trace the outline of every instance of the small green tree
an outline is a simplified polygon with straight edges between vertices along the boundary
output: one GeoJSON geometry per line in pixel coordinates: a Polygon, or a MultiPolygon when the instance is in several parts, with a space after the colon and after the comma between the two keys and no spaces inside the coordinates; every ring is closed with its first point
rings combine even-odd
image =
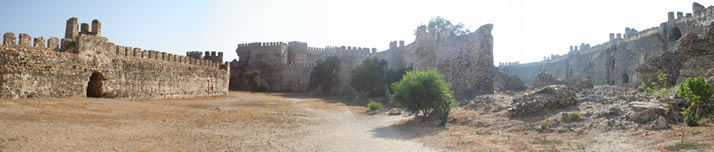
{"type": "Polygon", "coordinates": [[[391,98],[392,102],[395,102],[410,113],[417,114],[422,113],[421,117],[425,120],[434,112],[439,114],[441,121],[440,125],[445,125],[450,111],[453,106],[456,102],[452,95],[452,93],[448,88],[448,83],[443,78],[443,76],[434,69],[423,71],[408,71],[401,80],[392,84],[394,94],[391,98]]]}
{"type": "Polygon", "coordinates": [[[337,76],[339,59],[335,56],[323,58],[316,61],[316,65],[313,67],[313,71],[310,74],[310,81],[308,87],[310,89],[315,89],[319,88],[323,91],[324,95],[330,92],[328,91],[338,83],[338,78],[337,76]]]}
{"type": "Polygon", "coordinates": [[[462,23],[454,24],[450,21],[440,16],[437,16],[432,18],[427,25],[428,29],[426,29],[430,32],[435,32],[439,33],[444,32],[450,32],[451,36],[455,36],[467,34],[472,32],[468,29],[466,29],[462,23]]]}
{"type": "Polygon", "coordinates": [[[639,87],[644,90],[644,95],[649,96],[655,96],[664,98],[668,98],[672,96],[672,90],[669,88],[670,86],[668,82],[669,81],[668,76],[669,75],[665,74],[662,73],[658,75],[658,82],[651,82],[650,86],[646,85],[646,83],[644,83],[639,87]]]}
{"type": "Polygon", "coordinates": [[[380,60],[375,57],[367,57],[361,64],[351,71],[351,80],[350,85],[357,91],[361,92],[366,93],[371,96],[383,95],[384,89],[383,85],[385,81],[385,74],[387,67],[387,62],[384,60],[380,60]]]}
{"type": "Polygon", "coordinates": [[[262,81],[261,77],[261,73],[258,71],[250,71],[243,74],[243,78],[246,82],[248,88],[253,92],[259,91],[258,90],[261,85],[262,81]]]}
{"type": "Polygon", "coordinates": [[[712,96],[711,89],[712,85],[706,82],[705,78],[700,76],[701,77],[691,77],[687,79],[677,87],[679,91],[677,95],[686,99],[687,107],[683,107],[681,112],[684,121],[687,125],[692,126],[697,126],[701,119],[699,111],[700,111],[701,105],[702,100],[706,100],[712,96]]]}

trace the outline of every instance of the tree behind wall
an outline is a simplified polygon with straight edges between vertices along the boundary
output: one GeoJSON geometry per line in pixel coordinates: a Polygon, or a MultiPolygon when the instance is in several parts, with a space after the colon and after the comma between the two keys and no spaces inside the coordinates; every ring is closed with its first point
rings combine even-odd
{"type": "Polygon", "coordinates": [[[310,90],[320,88],[323,92],[323,94],[328,94],[330,89],[334,87],[338,82],[337,71],[338,73],[338,65],[339,61],[336,56],[331,56],[333,57],[324,58],[317,60],[312,72],[310,74],[310,80],[308,88],[310,90]]]}
{"type": "Polygon", "coordinates": [[[351,71],[351,79],[350,84],[355,90],[360,92],[365,93],[370,96],[374,96],[383,95],[384,93],[385,74],[387,67],[387,62],[384,60],[380,60],[375,57],[368,57],[361,64],[351,71]]]}

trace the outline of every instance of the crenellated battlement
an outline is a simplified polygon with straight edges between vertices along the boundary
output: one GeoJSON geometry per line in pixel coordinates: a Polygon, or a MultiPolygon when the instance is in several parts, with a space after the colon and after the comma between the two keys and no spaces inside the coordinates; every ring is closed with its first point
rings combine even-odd
{"type": "MultiPolygon", "coordinates": [[[[101,33],[101,23],[96,19],[92,21],[90,32],[89,24],[82,24],[81,31],[77,31],[78,28],[77,19],[73,17],[68,20],[66,30],[65,36],[60,44],[60,38],[54,37],[47,39],[43,37],[37,37],[33,39],[30,35],[22,33],[17,36],[13,33],[9,32],[3,35],[3,40],[2,47],[9,48],[17,48],[40,49],[50,51],[54,51],[66,53],[79,53],[77,44],[81,37],[92,38],[91,36],[95,36],[100,37],[101,33]],[[67,51],[72,49],[75,51],[67,51]]],[[[187,62],[187,57],[176,55],[169,53],[150,50],[144,50],[127,46],[116,45],[107,41],[106,43],[101,43],[98,45],[108,45],[99,48],[107,48],[106,53],[114,57],[130,57],[138,59],[151,59],[172,62],[177,62],[187,64],[212,67],[219,67],[222,62],[223,53],[221,52],[217,54],[214,50],[211,54],[207,55],[208,58],[193,62],[187,62]]],[[[103,42],[106,41],[106,38],[100,38],[103,42]]]]}
{"type": "Polygon", "coordinates": [[[47,40],[43,37],[37,37],[33,39],[27,34],[21,33],[19,35],[19,39],[15,35],[15,34],[11,32],[8,32],[3,35],[3,41],[2,46],[5,47],[29,48],[42,49],[46,49],[50,50],[59,51],[59,39],[56,37],[51,37],[51,38],[47,40]]]}

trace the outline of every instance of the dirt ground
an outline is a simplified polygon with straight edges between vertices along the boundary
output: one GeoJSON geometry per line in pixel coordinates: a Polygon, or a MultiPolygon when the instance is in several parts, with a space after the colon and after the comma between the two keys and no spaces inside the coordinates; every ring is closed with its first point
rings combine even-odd
{"type": "MultiPolygon", "coordinates": [[[[385,114],[368,115],[361,102],[345,102],[330,98],[314,98],[300,94],[273,94],[232,92],[225,96],[178,99],[112,99],[90,98],[34,99],[0,100],[0,151],[667,151],[665,147],[678,143],[681,136],[680,129],[683,125],[672,125],[673,129],[663,130],[629,129],[608,129],[608,121],[587,118],[583,121],[559,125],[560,129],[571,124],[575,130],[567,131],[539,132],[536,128],[542,124],[543,119],[510,119],[496,109],[485,107],[460,107],[454,110],[446,127],[437,127],[430,123],[426,123],[407,115],[389,116],[385,114]]],[[[701,130],[700,134],[687,136],[686,141],[700,143],[698,151],[714,151],[714,127],[709,123],[702,126],[688,129],[701,130]]]]}
{"type": "Polygon", "coordinates": [[[399,128],[393,125],[411,118],[406,116],[368,115],[364,113],[365,108],[358,106],[348,106],[337,102],[314,98],[305,98],[293,95],[232,92],[228,95],[217,97],[202,97],[183,99],[143,99],[139,100],[87,98],[0,100],[0,151],[441,151],[427,147],[417,141],[419,137],[407,132],[401,132],[399,128]]]}

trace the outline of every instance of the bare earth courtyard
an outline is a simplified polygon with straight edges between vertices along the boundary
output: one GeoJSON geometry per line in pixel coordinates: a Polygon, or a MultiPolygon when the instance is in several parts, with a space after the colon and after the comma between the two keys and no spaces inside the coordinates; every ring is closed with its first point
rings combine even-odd
{"type": "MultiPolygon", "coordinates": [[[[678,142],[678,131],[672,130],[653,131],[605,130],[556,132],[543,134],[527,128],[532,125],[527,120],[506,120],[497,113],[489,114],[489,110],[466,108],[457,108],[446,128],[415,121],[409,115],[389,116],[385,114],[367,115],[363,106],[350,106],[333,99],[310,98],[302,94],[272,94],[241,92],[231,92],[226,96],[179,99],[117,99],[83,98],[0,100],[0,151],[621,151],[661,151],[664,147],[678,142]],[[542,137],[547,137],[551,143],[537,143],[542,137]],[[505,125],[512,129],[496,129],[505,125]],[[477,122],[472,124],[463,122],[477,122]]],[[[713,138],[711,125],[696,127],[704,133],[687,137],[687,141],[700,141],[700,151],[711,151],[713,138]]],[[[584,124],[600,122],[587,120],[584,124]]]]}
{"type": "Polygon", "coordinates": [[[327,103],[319,99],[288,98],[275,95],[232,92],[225,96],[182,99],[149,99],[143,100],[84,98],[0,100],[0,151],[372,151],[429,151],[412,136],[404,135],[390,125],[410,117],[360,114],[365,108],[327,103]]]}

